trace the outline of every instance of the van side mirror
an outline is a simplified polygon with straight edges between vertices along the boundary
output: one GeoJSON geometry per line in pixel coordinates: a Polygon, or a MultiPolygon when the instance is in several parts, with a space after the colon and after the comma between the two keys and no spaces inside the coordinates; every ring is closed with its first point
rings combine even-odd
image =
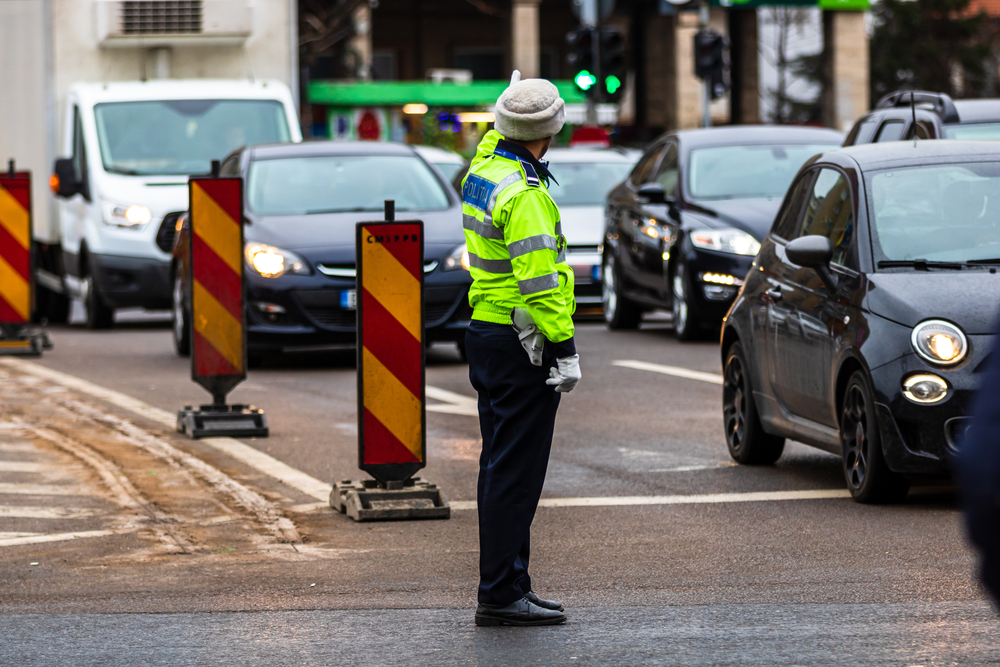
{"type": "Polygon", "coordinates": [[[80,192],[82,184],[77,180],[72,158],[60,158],[55,161],[54,172],[54,177],[51,182],[53,193],[60,197],[68,198],[80,192]]]}
{"type": "Polygon", "coordinates": [[[666,202],[666,192],[661,184],[654,182],[641,184],[638,190],[638,196],[644,203],[661,204],[666,202]]]}
{"type": "Polygon", "coordinates": [[[838,284],[837,278],[830,270],[829,266],[832,259],[834,248],[829,238],[818,235],[809,235],[801,237],[790,242],[785,247],[785,254],[787,259],[794,264],[814,269],[831,291],[836,291],[838,284]]]}

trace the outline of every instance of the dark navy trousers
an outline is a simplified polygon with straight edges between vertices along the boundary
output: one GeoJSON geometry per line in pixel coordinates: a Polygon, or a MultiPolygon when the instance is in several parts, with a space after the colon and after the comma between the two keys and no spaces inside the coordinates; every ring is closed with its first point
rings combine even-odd
{"type": "Polygon", "coordinates": [[[472,385],[478,393],[478,406],[483,444],[477,493],[480,540],[480,579],[478,601],[486,604],[505,605],[518,600],[532,589],[528,568],[530,552],[529,532],[542,490],[550,451],[560,394],[545,382],[555,362],[555,354],[546,348],[542,366],[533,366],[511,326],[473,320],[466,334],[466,348],[472,385]]]}

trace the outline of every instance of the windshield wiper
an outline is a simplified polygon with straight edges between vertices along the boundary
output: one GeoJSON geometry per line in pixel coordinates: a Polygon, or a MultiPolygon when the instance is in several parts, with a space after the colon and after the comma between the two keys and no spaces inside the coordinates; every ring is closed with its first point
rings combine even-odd
{"type": "Polygon", "coordinates": [[[972,265],[986,265],[995,264],[1000,265],[1000,258],[993,258],[989,259],[984,259],[970,260],[965,263],[972,265]]]}
{"type": "Polygon", "coordinates": [[[936,261],[924,259],[916,259],[912,260],[884,260],[877,263],[878,268],[912,267],[922,271],[927,271],[932,268],[961,270],[965,264],[961,262],[952,262],[936,261]]]}
{"type": "Polygon", "coordinates": [[[322,209],[308,210],[305,212],[307,215],[316,214],[343,213],[348,212],[364,212],[377,211],[381,209],[376,209],[361,207],[356,207],[352,208],[328,209],[322,209]]]}

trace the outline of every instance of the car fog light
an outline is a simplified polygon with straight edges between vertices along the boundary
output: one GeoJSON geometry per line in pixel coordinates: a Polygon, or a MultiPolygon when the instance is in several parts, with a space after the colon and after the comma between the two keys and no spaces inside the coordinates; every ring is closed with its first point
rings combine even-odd
{"type": "Polygon", "coordinates": [[[903,393],[906,398],[913,402],[921,404],[930,404],[940,402],[948,396],[948,386],[945,380],[935,375],[929,374],[918,374],[906,378],[903,383],[903,393]]]}
{"type": "Polygon", "coordinates": [[[704,272],[699,276],[702,281],[713,284],[731,286],[740,286],[744,283],[742,280],[732,275],[710,272],[704,272]]]}

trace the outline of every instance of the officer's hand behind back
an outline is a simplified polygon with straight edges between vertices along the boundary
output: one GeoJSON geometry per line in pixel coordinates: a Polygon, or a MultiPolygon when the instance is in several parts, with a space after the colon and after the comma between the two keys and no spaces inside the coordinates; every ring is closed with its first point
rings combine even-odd
{"type": "Polygon", "coordinates": [[[557,360],[557,366],[550,369],[550,379],[546,380],[546,384],[554,386],[556,392],[569,392],[573,390],[581,378],[581,374],[579,362],[579,355],[571,355],[573,356],[562,358],[557,360]]]}

